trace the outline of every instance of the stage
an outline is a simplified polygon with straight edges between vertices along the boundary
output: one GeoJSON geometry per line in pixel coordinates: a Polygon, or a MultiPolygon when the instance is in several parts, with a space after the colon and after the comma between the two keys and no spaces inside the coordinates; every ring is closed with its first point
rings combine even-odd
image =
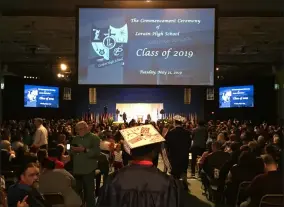
{"type": "Polygon", "coordinates": [[[117,122],[123,122],[123,118],[121,115],[125,112],[127,116],[127,122],[132,121],[130,120],[135,119],[137,122],[139,117],[141,119],[144,120],[141,122],[145,122],[146,118],[147,120],[147,115],[150,114],[151,118],[151,120],[156,122],[157,120],[161,118],[161,114],[160,113],[161,109],[164,109],[163,103],[116,103],[116,110],[119,110],[120,112],[117,122]]]}

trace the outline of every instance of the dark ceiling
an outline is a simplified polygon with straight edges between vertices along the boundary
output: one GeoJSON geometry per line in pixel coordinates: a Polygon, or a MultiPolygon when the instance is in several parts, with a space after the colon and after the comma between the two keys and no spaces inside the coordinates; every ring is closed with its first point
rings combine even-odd
{"type": "MultiPolygon", "coordinates": [[[[14,1],[5,0],[0,2],[0,60],[3,65],[8,65],[8,70],[23,75],[30,73],[45,73],[51,75],[50,71],[56,72],[58,64],[63,61],[67,63],[75,70],[76,51],[75,48],[76,37],[75,32],[76,6],[103,6],[102,1],[96,0],[58,0],[40,1],[36,0],[14,1]]],[[[152,2],[140,1],[125,1],[121,2],[113,1],[104,1],[105,6],[148,6],[153,3],[156,6],[178,7],[203,6],[218,6],[218,34],[217,36],[218,64],[221,69],[225,71],[242,68],[249,70],[272,68],[274,64],[277,68],[283,61],[284,57],[284,0],[203,0],[177,1],[159,2],[152,0],[152,2]]]]}

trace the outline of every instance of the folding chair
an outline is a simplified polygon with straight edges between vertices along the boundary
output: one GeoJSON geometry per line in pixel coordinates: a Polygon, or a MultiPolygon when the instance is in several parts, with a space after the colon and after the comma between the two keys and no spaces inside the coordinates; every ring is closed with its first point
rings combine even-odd
{"type": "Polygon", "coordinates": [[[240,182],[238,189],[236,200],[236,202],[235,206],[238,207],[243,200],[241,198],[242,194],[245,190],[251,183],[250,181],[245,181],[241,183],[240,182]]]}
{"type": "Polygon", "coordinates": [[[263,196],[260,202],[260,203],[259,207],[283,207],[284,205],[284,195],[282,194],[268,194],[264,196],[263,196]]]}
{"type": "Polygon", "coordinates": [[[52,206],[59,205],[63,205],[65,204],[63,195],[60,193],[44,193],[43,196],[45,200],[48,204],[52,206]]]}

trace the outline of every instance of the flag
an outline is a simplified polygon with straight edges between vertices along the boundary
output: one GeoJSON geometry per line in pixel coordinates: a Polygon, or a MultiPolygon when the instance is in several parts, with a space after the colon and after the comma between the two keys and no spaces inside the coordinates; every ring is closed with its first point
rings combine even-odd
{"type": "Polygon", "coordinates": [[[95,122],[98,123],[99,123],[99,114],[96,114],[96,118],[95,122]]]}

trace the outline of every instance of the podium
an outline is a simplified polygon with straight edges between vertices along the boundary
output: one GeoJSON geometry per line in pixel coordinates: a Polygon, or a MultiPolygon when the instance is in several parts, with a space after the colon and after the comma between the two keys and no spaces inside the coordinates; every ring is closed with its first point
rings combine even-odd
{"type": "Polygon", "coordinates": [[[137,115],[137,122],[142,123],[143,123],[143,115],[137,115]]]}

